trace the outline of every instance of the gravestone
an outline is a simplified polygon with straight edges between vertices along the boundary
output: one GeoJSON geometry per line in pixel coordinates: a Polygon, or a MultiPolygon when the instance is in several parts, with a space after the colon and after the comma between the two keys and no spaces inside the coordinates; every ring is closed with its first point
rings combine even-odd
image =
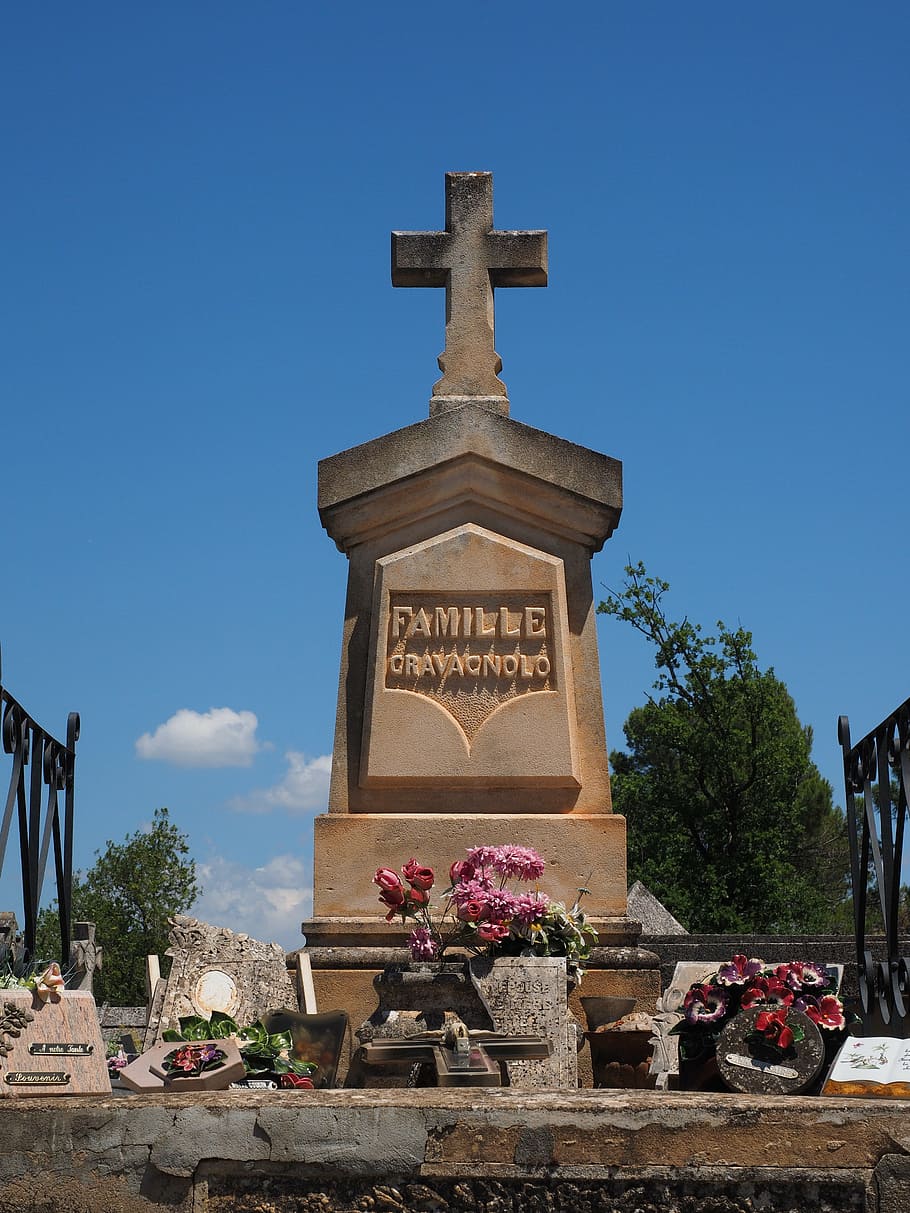
{"type": "Polygon", "coordinates": [[[641,931],[627,916],[625,820],[612,812],[590,561],[616,527],[623,506],[620,462],[512,419],[494,336],[494,288],[547,285],[547,233],[495,228],[491,173],[448,173],[444,231],[392,233],[392,285],[445,288],[446,340],[426,419],[320,461],[317,498],[322,525],[349,561],[328,811],[314,820],[314,916],[303,924],[320,1002],[345,1006],[356,1023],[372,1011],[370,981],[385,960],[369,961],[366,951],[404,944],[400,924],[384,922],[371,881],[377,866],[398,867],[413,855],[442,874],[472,846],[517,843],[536,849],[548,863],[543,884],[549,896],[570,906],[584,886],[586,911],[605,948],[600,977],[587,977],[592,992],[642,995],[650,1006],[659,991],[655,957],[628,959],[641,931]],[[343,949],[358,949],[358,964],[332,964],[343,949]]]}
{"type": "Polygon", "coordinates": [[[511,1086],[525,1088],[574,1088],[577,1084],[577,1055],[575,1027],[568,1019],[567,992],[564,959],[553,957],[501,957],[493,961],[476,958],[470,962],[471,977],[491,1017],[496,1032],[517,1035],[541,1036],[552,1044],[552,1053],[546,1060],[514,1060],[507,1063],[511,1086]]]}
{"type": "Polygon", "coordinates": [[[241,1027],[249,1025],[270,1011],[282,1009],[297,1010],[297,999],[287,970],[284,950],[278,944],[266,943],[180,915],[170,919],[169,948],[167,954],[173,959],[158,1011],[153,1005],[154,1023],[150,1020],[146,1043],[159,1043],[165,1030],[177,1028],[180,1017],[197,1015],[208,1019],[215,1010],[233,1017],[241,1027]]]}
{"type": "Polygon", "coordinates": [[[58,1095],[109,1094],[110,1084],[95,1002],[90,993],[82,991],[64,991],[43,1000],[29,989],[0,989],[0,1098],[58,1095]]]}

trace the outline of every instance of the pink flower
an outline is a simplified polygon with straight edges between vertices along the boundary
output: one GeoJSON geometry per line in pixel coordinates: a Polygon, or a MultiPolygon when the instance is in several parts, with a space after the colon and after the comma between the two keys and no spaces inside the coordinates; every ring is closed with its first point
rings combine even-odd
{"type": "Polygon", "coordinates": [[[517,901],[516,896],[507,889],[500,889],[494,888],[486,891],[485,903],[488,917],[494,920],[503,920],[512,918],[515,914],[517,901]]]}
{"type": "Polygon", "coordinates": [[[684,1011],[685,1019],[694,1026],[718,1022],[726,1015],[728,1007],[728,995],[725,990],[711,984],[704,983],[693,985],[684,997],[684,1011]]]}
{"type": "Polygon", "coordinates": [[[478,936],[486,942],[497,943],[509,936],[509,928],[499,923],[491,922],[482,922],[478,927],[478,936]]]}
{"type": "Polygon", "coordinates": [[[402,867],[402,872],[412,887],[427,891],[434,885],[435,875],[432,868],[420,865],[416,859],[412,858],[402,867]]]}
{"type": "Polygon", "coordinates": [[[468,855],[468,862],[476,869],[482,869],[486,867],[494,867],[494,861],[496,856],[497,848],[488,846],[482,846],[469,849],[467,853],[468,855]]]}
{"type": "Polygon", "coordinates": [[[438,945],[427,928],[417,926],[408,937],[407,945],[413,960],[432,960],[436,958],[438,951],[438,945]]]}
{"type": "Polygon", "coordinates": [[[752,979],[744,991],[741,998],[741,1009],[749,1009],[759,1004],[768,1004],[776,1006],[790,1006],[794,1000],[794,993],[790,990],[776,977],[758,977],[752,979]]]}
{"type": "Polygon", "coordinates": [[[523,881],[536,880],[542,876],[545,866],[543,858],[532,848],[514,845],[503,845],[493,848],[492,867],[504,877],[515,877],[523,881]]]}
{"type": "Polygon", "coordinates": [[[777,975],[782,982],[795,991],[821,989],[828,985],[828,975],[823,966],[808,962],[793,962],[787,965],[778,966],[777,975]]]}
{"type": "Polygon", "coordinates": [[[755,958],[749,959],[743,954],[735,954],[729,962],[720,966],[717,976],[717,980],[720,984],[728,986],[749,984],[750,980],[760,974],[764,966],[764,961],[755,958]]]}
{"type": "Polygon", "coordinates": [[[521,924],[527,926],[541,921],[545,916],[549,907],[550,901],[549,897],[545,894],[539,892],[532,894],[521,894],[516,897],[512,916],[521,924]]]}
{"type": "Polygon", "coordinates": [[[461,906],[471,901],[477,900],[486,905],[491,886],[490,881],[474,878],[463,882],[454,887],[452,899],[457,906],[461,906]]]}

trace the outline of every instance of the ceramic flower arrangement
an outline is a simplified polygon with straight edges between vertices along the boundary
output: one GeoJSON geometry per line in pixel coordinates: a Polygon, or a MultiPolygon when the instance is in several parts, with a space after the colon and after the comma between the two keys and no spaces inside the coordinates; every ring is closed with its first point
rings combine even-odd
{"type": "Polygon", "coordinates": [[[434,913],[429,896],[436,880],[434,871],[412,858],[398,871],[385,867],[377,870],[373,880],[380,890],[379,899],[387,909],[386,919],[389,923],[397,916],[414,925],[407,942],[413,961],[439,960],[450,946],[492,956],[515,955],[565,956],[569,978],[579,982],[584,973],[584,963],[597,939],[596,931],[588,923],[578,903],[585,890],[579,889],[579,898],[569,910],[536,886],[545,869],[545,860],[533,849],[516,845],[471,847],[465,860],[453,862],[449,871],[449,885],[442,893],[441,905],[434,913]],[[532,891],[517,892],[512,883],[535,884],[532,891]]]}
{"type": "Polygon", "coordinates": [[[313,1088],[315,1084],[312,1077],[317,1068],[313,1062],[300,1061],[292,1056],[292,1044],[290,1032],[269,1033],[261,1021],[241,1028],[232,1017],[217,1011],[212,1013],[210,1020],[197,1016],[180,1017],[178,1030],[171,1029],[163,1032],[163,1040],[190,1044],[230,1038],[236,1039],[248,1078],[267,1078],[277,1080],[280,1086],[295,1088],[313,1088]]]}
{"type": "Polygon", "coordinates": [[[721,1029],[739,1012],[755,1008],[759,1011],[749,1041],[763,1050],[783,1056],[804,1038],[798,1022],[790,1022],[789,1011],[801,1011],[820,1028],[830,1041],[839,1043],[846,1034],[847,1022],[843,1004],[835,992],[836,982],[824,965],[806,961],[795,961],[771,967],[761,960],[736,954],[706,981],[694,983],[684,997],[682,1019],[670,1032],[680,1037],[680,1057],[682,1061],[703,1058],[713,1052],[721,1029]]]}

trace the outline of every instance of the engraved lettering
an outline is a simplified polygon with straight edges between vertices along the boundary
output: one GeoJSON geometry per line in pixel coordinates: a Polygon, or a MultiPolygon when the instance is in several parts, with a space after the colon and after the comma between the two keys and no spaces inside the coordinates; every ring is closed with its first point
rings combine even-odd
{"type": "Polygon", "coordinates": [[[526,635],[544,637],[546,634],[546,611],[544,607],[534,606],[527,606],[524,610],[526,635]]]}
{"type": "Polygon", "coordinates": [[[494,636],[497,632],[497,621],[495,615],[491,624],[487,627],[485,611],[482,607],[475,607],[475,631],[477,636],[494,636]]]}
{"type": "Polygon", "coordinates": [[[406,626],[413,612],[411,607],[407,606],[395,606],[392,611],[392,636],[397,638],[400,634],[402,626],[406,626]]]}
{"type": "Polygon", "coordinates": [[[456,653],[451,654],[450,671],[452,674],[464,675],[464,667],[461,657],[456,653]]]}
{"type": "Polygon", "coordinates": [[[442,653],[434,653],[432,656],[433,666],[438,676],[442,677],[446,672],[449,665],[449,655],[442,653]]]}
{"type": "Polygon", "coordinates": [[[502,656],[501,665],[501,669],[503,677],[513,677],[517,672],[519,664],[518,657],[513,654],[506,654],[502,656]]]}
{"type": "Polygon", "coordinates": [[[422,656],[420,660],[419,671],[419,676],[426,674],[432,675],[434,671],[434,664],[431,655],[427,653],[422,656]]]}
{"type": "Polygon", "coordinates": [[[418,635],[428,638],[432,635],[432,627],[430,618],[424,608],[420,608],[417,613],[413,616],[405,634],[406,637],[418,635]]]}
{"type": "Polygon", "coordinates": [[[483,676],[494,676],[499,677],[501,670],[501,656],[494,654],[485,654],[483,657],[482,670],[483,676]]]}
{"type": "Polygon", "coordinates": [[[440,636],[445,636],[450,634],[454,637],[458,637],[460,616],[457,606],[446,607],[438,605],[435,610],[435,635],[440,636]]]}
{"type": "Polygon", "coordinates": [[[510,625],[510,616],[508,606],[500,606],[500,634],[507,637],[514,636],[520,636],[522,631],[521,624],[521,615],[518,616],[518,620],[514,627],[510,625]]]}
{"type": "Polygon", "coordinates": [[[68,1042],[34,1042],[29,1045],[28,1050],[30,1054],[35,1055],[89,1056],[93,1054],[93,1045],[88,1043],[68,1042]]]}
{"type": "Polygon", "coordinates": [[[391,656],[388,663],[390,672],[395,675],[402,675],[404,672],[404,654],[398,653],[391,656]]]}
{"type": "Polygon", "coordinates": [[[71,1077],[68,1073],[60,1071],[11,1071],[5,1075],[5,1080],[8,1085],[65,1085],[69,1083],[71,1077]]]}
{"type": "Polygon", "coordinates": [[[417,654],[411,653],[405,654],[405,677],[416,677],[418,673],[419,658],[417,654]]]}
{"type": "Polygon", "coordinates": [[[536,660],[536,672],[538,676],[543,677],[549,674],[551,667],[549,659],[544,655],[539,655],[536,660]]]}
{"type": "Polygon", "coordinates": [[[467,654],[464,659],[464,666],[468,674],[475,676],[480,676],[482,660],[480,654],[467,654]]]}

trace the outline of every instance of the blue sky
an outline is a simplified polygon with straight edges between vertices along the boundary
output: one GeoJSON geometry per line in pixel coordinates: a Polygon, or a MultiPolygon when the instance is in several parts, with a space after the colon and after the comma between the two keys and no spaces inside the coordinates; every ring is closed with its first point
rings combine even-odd
{"type": "MultiPolygon", "coordinates": [[[[0,458],[5,520],[0,579],[3,681],[45,725],[63,734],[67,710],[81,711],[75,861],[146,823],[161,804],[188,834],[206,886],[200,914],[293,946],[308,902],[313,814],[323,808],[332,735],[347,562],[320,528],[315,506],[316,460],[424,417],[443,339],[443,292],[392,290],[388,231],[442,227],[445,170],[493,170],[496,226],[550,230],[550,287],[497,295],[497,343],[515,418],[623,460],[626,504],[619,530],[594,562],[595,585],[616,585],[630,556],[672,583],[671,611],[750,627],[761,663],[776,668],[816,736],[815,758],[842,800],[836,716],[848,711],[857,737],[910,694],[899,623],[910,586],[905,549],[908,368],[906,354],[910,212],[910,9],[906,5],[659,3],[316,4],[19,5],[4,12],[0,42],[0,127],[3,135],[0,458]]],[[[600,640],[609,745],[653,681],[652,655],[630,628],[602,618],[600,640]]],[[[0,878],[0,902],[19,905],[9,870],[0,878]]]]}

